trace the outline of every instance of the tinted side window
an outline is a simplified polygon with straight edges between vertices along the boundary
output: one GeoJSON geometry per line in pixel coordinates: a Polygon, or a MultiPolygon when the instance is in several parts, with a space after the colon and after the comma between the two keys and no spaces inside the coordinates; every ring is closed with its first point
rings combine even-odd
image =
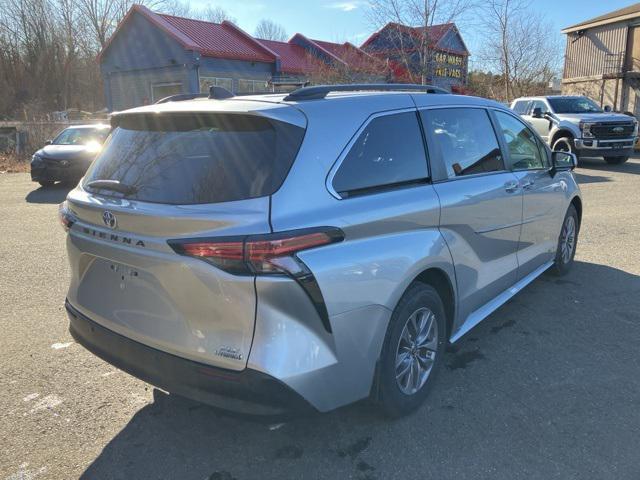
{"type": "Polygon", "coordinates": [[[540,169],[545,167],[545,156],[538,140],[531,130],[522,122],[511,115],[496,110],[495,114],[499,124],[506,143],[508,147],[510,162],[514,170],[540,169]]]}
{"type": "Polygon", "coordinates": [[[361,133],[344,159],[333,180],[333,189],[344,196],[362,193],[371,189],[422,180],[428,177],[427,163],[423,141],[416,114],[411,112],[375,117],[361,133]]]}
{"type": "Polygon", "coordinates": [[[529,105],[529,101],[525,100],[520,100],[522,101],[516,101],[513,107],[513,111],[521,115],[526,114],[528,105],[529,105]]]}
{"type": "Polygon", "coordinates": [[[430,136],[439,147],[449,178],[460,176],[505,170],[504,164],[501,152],[487,111],[483,109],[467,108],[444,109],[426,110],[421,112],[425,128],[430,136]]]}

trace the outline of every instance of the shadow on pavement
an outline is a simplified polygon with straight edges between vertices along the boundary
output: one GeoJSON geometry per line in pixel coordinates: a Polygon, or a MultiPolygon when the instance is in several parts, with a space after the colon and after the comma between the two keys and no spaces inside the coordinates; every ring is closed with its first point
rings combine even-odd
{"type": "Polygon", "coordinates": [[[169,478],[221,480],[264,478],[353,478],[357,480],[391,478],[443,478],[475,478],[474,473],[492,471],[495,459],[508,451],[492,478],[515,478],[517,472],[538,472],[541,478],[575,478],[592,469],[603,474],[610,455],[616,455],[619,470],[635,469],[637,437],[629,419],[637,414],[640,380],[636,342],[640,332],[640,277],[605,265],[578,262],[565,278],[544,274],[448,350],[443,368],[424,407],[411,416],[397,420],[386,419],[367,401],[327,413],[287,419],[269,419],[225,414],[204,405],[155,391],[153,403],[139,410],[85,471],[81,478],[169,478]],[[596,414],[602,408],[617,415],[596,414]],[[624,378],[624,386],[614,387],[624,378]]]}
{"type": "Polygon", "coordinates": [[[58,204],[62,202],[66,199],[67,195],[75,186],[59,183],[57,183],[50,187],[41,187],[28,193],[25,199],[28,203],[45,204],[58,204]]]}
{"type": "Polygon", "coordinates": [[[601,158],[580,158],[578,167],[575,172],[579,172],[582,169],[589,170],[593,170],[605,172],[616,172],[640,175],[640,162],[636,161],[640,158],[636,156],[622,164],[618,165],[612,165],[608,164],[601,158]]]}

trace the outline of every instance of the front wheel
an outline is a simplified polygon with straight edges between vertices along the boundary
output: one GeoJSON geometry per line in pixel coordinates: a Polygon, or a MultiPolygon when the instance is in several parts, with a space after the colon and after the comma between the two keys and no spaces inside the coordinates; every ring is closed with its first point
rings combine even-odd
{"type": "Polygon", "coordinates": [[[608,164],[615,165],[621,164],[626,162],[629,158],[630,157],[624,156],[616,156],[612,157],[604,157],[604,159],[608,164]]]}
{"type": "Polygon", "coordinates": [[[575,147],[575,143],[573,138],[569,136],[565,136],[559,138],[553,143],[552,148],[553,151],[560,151],[565,152],[572,153],[578,156],[578,153],[575,147]]]}
{"type": "Polygon", "coordinates": [[[574,206],[570,204],[565,216],[558,241],[557,250],[552,272],[559,276],[566,275],[570,270],[573,265],[578,237],[579,229],[579,220],[577,212],[574,206]]]}
{"type": "Polygon", "coordinates": [[[392,314],[379,364],[377,377],[378,399],[386,413],[393,417],[397,417],[408,414],[420,406],[424,401],[435,376],[441,364],[446,340],[446,325],[444,308],[440,297],[434,288],[418,281],[405,292],[392,314]]]}

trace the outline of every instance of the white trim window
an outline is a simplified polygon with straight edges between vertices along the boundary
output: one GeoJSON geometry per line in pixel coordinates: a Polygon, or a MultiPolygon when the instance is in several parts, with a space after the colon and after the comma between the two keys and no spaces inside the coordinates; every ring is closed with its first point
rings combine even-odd
{"type": "Polygon", "coordinates": [[[239,79],[237,92],[238,94],[255,93],[264,93],[270,91],[266,80],[239,79]]]}
{"type": "Polygon", "coordinates": [[[231,92],[235,91],[233,90],[233,79],[231,78],[220,77],[206,76],[200,76],[199,80],[201,93],[208,93],[211,86],[216,86],[224,88],[231,92]]]}
{"type": "Polygon", "coordinates": [[[182,82],[164,82],[162,83],[155,83],[151,85],[151,93],[152,103],[154,103],[161,99],[169,96],[183,93],[182,86],[182,82]]]}

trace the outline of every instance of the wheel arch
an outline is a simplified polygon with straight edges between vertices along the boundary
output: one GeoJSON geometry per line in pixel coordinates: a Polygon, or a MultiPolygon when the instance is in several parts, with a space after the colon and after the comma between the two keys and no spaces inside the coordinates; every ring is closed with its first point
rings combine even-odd
{"type": "Polygon", "coordinates": [[[447,330],[447,339],[451,334],[455,316],[456,302],[455,292],[452,281],[448,274],[443,270],[437,267],[429,267],[416,276],[407,289],[416,282],[420,282],[429,285],[434,288],[442,300],[445,310],[447,330]]]}
{"type": "Polygon", "coordinates": [[[564,137],[568,137],[575,140],[575,136],[573,132],[567,128],[561,127],[553,133],[549,143],[549,147],[552,148],[554,144],[559,138],[564,137]]]}
{"type": "Polygon", "coordinates": [[[582,218],[582,202],[579,196],[575,195],[572,199],[570,203],[572,205],[573,205],[576,210],[578,217],[578,227],[579,229],[581,224],[582,218]]]}

